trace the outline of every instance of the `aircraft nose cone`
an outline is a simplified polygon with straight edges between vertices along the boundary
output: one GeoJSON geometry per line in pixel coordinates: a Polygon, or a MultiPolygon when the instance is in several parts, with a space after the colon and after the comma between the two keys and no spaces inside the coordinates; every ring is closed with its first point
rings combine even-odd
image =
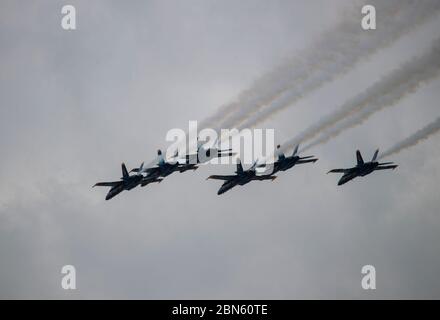
{"type": "Polygon", "coordinates": [[[341,186],[348,182],[349,181],[345,179],[341,179],[338,183],[338,186],[341,186]]]}
{"type": "Polygon", "coordinates": [[[343,176],[338,182],[338,186],[344,185],[345,184],[351,180],[352,178],[343,176]]]}

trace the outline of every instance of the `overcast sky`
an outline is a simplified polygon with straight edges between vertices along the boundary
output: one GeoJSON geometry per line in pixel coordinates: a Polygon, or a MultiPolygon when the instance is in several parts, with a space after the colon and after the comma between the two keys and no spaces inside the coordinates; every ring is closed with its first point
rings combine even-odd
{"type": "MultiPolygon", "coordinates": [[[[355,165],[355,149],[361,149],[368,160],[376,148],[387,149],[440,116],[440,79],[428,82],[394,106],[374,115],[367,122],[309,151],[320,159],[315,165],[304,165],[283,173],[273,182],[254,182],[217,197],[221,181],[204,181],[211,174],[230,174],[236,169],[231,166],[204,166],[195,172],[171,175],[162,183],[124,192],[110,201],[105,201],[106,188],[90,188],[96,182],[120,179],[120,163],[125,161],[130,168],[153,159],[158,148],[166,148],[165,135],[170,128],[187,129],[189,120],[202,120],[246,89],[261,75],[310,46],[318,37],[340,21],[351,0],[199,1],[46,1],[30,2],[2,0],[0,6],[0,271],[0,298],[82,298],[203,299],[392,298],[440,298],[440,215],[439,184],[440,138],[436,136],[387,160],[400,164],[396,171],[382,171],[337,188],[338,176],[325,174],[330,169],[355,165]],[[77,12],[77,31],[66,31],[61,28],[61,5],[73,4],[77,12]],[[365,292],[361,287],[361,267],[368,264],[377,267],[377,290],[365,292]],[[77,272],[77,291],[61,289],[61,266],[73,264],[77,272]]],[[[259,126],[275,129],[276,142],[282,143],[320,119],[412,57],[423,53],[440,34],[440,17],[436,17],[361,62],[344,75],[327,84],[259,126]]],[[[377,33],[388,24],[379,19],[377,33]]]]}

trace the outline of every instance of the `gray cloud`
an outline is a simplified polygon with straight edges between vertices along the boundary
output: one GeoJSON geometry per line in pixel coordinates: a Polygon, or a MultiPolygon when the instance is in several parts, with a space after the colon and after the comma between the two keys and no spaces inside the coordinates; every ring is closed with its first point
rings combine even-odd
{"type": "MultiPolygon", "coordinates": [[[[437,245],[440,241],[437,186],[439,179],[439,139],[430,139],[392,158],[401,166],[393,173],[382,173],[337,189],[335,179],[324,174],[330,167],[352,163],[356,147],[371,154],[378,145],[388,148],[438,117],[439,83],[436,79],[399,103],[399,108],[386,110],[327,144],[315,148],[320,161],[316,165],[299,167],[282,175],[274,182],[250,184],[217,197],[217,182],[205,181],[207,175],[233,172],[230,166],[204,166],[194,173],[174,174],[160,184],[132,190],[106,202],[104,190],[90,189],[97,180],[119,178],[120,162],[125,161],[131,168],[153,157],[157,148],[165,146],[165,131],[175,127],[186,128],[188,120],[208,118],[222,105],[232,100],[262,74],[278,65],[286,56],[295,56],[331,27],[339,23],[340,13],[351,1],[305,1],[211,1],[132,1],[129,5],[114,1],[70,1],[77,9],[79,30],[68,32],[60,29],[61,5],[57,0],[26,4],[15,1],[1,2],[0,144],[3,162],[0,171],[0,251],[3,257],[0,272],[0,298],[406,298],[438,298],[440,294],[437,271],[440,267],[437,245]],[[365,292],[360,288],[361,268],[365,263],[377,266],[377,291],[365,292]],[[78,288],[74,293],[61,290],[61,266],[72,263],[77,269],[78,288]]],[[[343,76],[272,119],[268,126],[275,128],[278,139],[292,137],[414,55],[420,55],[438,35],[438,18],[361,63],[343,76]]]]}

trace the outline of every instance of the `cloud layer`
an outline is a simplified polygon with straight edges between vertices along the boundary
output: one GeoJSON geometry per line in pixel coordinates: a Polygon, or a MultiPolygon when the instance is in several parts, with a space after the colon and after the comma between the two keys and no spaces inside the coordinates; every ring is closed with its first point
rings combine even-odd
{"type": "MultiPolygon", "coordinates": [[[[217,197],[218,183],[204,180],[211,174],[232,174],[233,166],[204,166],[194,173],[174,174],[160,184],[132,190],[106,202],[104,190],[90,189],[96,181],[119,178],[122,160],[131,168],[154,157],[157,149],[166,145],[165,134],[171,128],[186,128],[188,120],[207,118],[250,86],[253,81],[289,56],[296,57],[328,30],[341,23],[341,14],[353,1],[258,1],[133,1],[128,4],[105,1],[71,1],[78,11],[77,31],[67,32],[61,29],[61,4],[56,1],[29,3],[2,1],[0,37],[0,147],[3,153],[0,174],[0,298],[173,298],[177,299],[208,298],[280,298],[439,298],[440,292],[438,244],[440,232],[438,191],[440,146],[436,136],[392,157],[399,167],[395,172],[378,173],[338,189],[335,178],[325,175],[329,168],[353,164],[356,147],[371,155],[378,146],[385,149],[407,137],[438,117],[439,80],[433,81],[386,110],[328,144],[317,146],[314,152],[320,159],[314,166],[302,166],[282,174],[272,183],[252,183],[217,197]],[[361,289],[361,268],[370,263],[377,269],[377,290],[369,293],[361,289]],[[77,269],[77,290],[68,292],[61,288],[61,268],[70,263],[77,269]]],[[[352,69],[299,102],[308,107],[287,109],[267,125],[276,129],[276,136],[293,137],[391,71],[412,57],[422,55],[437,35],[440,22],[437,18],[360,62],[352,69]]],[[[387,29],[387,19],[378,21],[378,31],[387,29]]]]}

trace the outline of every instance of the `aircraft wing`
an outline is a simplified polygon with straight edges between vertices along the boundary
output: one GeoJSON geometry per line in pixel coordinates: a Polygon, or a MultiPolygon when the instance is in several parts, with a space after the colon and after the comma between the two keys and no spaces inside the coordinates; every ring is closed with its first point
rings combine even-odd
{"type": "MultiPolygon", "coordinates": [[[[228,150],[218,150],[216,154],[214,156],[210,154],[206,156],[207,161],[208,160],[212,160],[214,158],[228,157],[236,155],[237,154],[233,152],[228,150]]],[[[200,161],[198,153],[193,153],[195,154],[187,154],[185,157],[185,159],[186,163],[190,163],[192,160],[192,162],[197,163],[200,161]]]]}
{"type": "MultiPolygon", "coordinates": [[[[142,172],[144,172],[148,174],[150,174],[159,170],[160,169],[159,166],[155,166],[153,167],[142,169],[142,172]]],[[[139,168],[135,168],[130,171],[130,172],[134,172],[138,173],[140,170],[139,168]]]]}
{"type": "Polygon", "coordinates": [[[207,180],[210,179],[219,180],[223,180],[225,181],[230,180],[236,177],[236,175],[212,175],[208,177],[207,180]]]}
{"type": "Polygon", "coordinates": [[[389,165],[387,166],[380,166],[375,169],[376,170],[384,170],[391,169],[395,169],[399,166],[397,165],[389,165]]]}
{"type": "Polygon", "coordinates": [[[112,187],[117,185],[121,183],[121,181],[115,181],[111,182],[100,182],[96,183],[93,187],[98,186],[105,186],[112,187]]]}
{"type": "Polygon", "coordinates": [[[160,183],[163,179],[156,178],[152,178],[146,177],[147,178],[143,178],[141,182],[141,187],[145,187],[147,185],[151,183],[160,183]]]}
{"type": "Polygon", "coordinates": [[[297,164],[313,163],[317,162],[319,160],[317,159],[305,159],[303,158],[299,160],[298,159],[297,164]]]}
{"type": "Polygon", "coordinates": [[[257,165],[256,167],[259,168],[267,167],[271,166],[275,167],[280,165],[281,161],[277,160],[271,163],[262,163],[257,165]]]}
{"type": "Polygon", "coordinates": [[[261,180],[259,181],[268,180],[272,180],[272,181],[276,179],[277,177],[278,176],[266,175],[261,175],[259,176],[257,175],[252,179],[257,180],[261,180]]]}
{"type": "Polygon", "coordinates": [[[329,173],[344,173],[348,172],[349,169],[334,169],[328,172],[329,173]]]}
{"type": "Polygon", "coordinates": [[[148,173],[146,174],[148,175],[158,171],[160,171],[160,167],[156,166],[154,167],[152,167],[144,169],[144,172],[148,173]]]}

